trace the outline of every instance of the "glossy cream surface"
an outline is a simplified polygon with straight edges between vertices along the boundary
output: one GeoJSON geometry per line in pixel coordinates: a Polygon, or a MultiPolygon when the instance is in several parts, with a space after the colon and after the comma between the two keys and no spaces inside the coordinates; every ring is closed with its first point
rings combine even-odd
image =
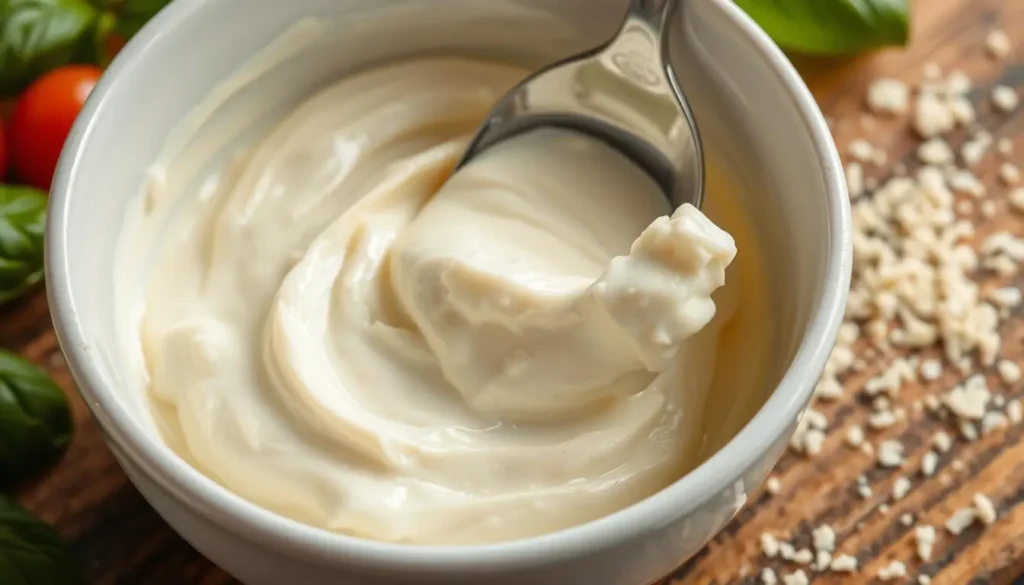
{"type": "Polygon", "coordinates": [[[182,178],[176,161],[156,160],[147,201],[123,233],[122,245],[151,261],[125,265],[144,274],[121,274],[136,303],[132,330],[156,421],[169,445],[191,464],[239,495],[278,513],[335,531],[383,541],[440,544],[482,543],[536,535],[598,518],[644,498],[684,475],[751,416],[766,345],[766,314],[754,289],[763,276],[756,260],[737,260],[743,271],[732,285],[737,242],[751,241],[750,227],[733,212],[722,214],[736,239],[689,205],[672,211],[652,179],[601,142],[565,131],[541,130],[507,141],[452,175],[451,169],[488,108],[528,71],[492,62],[439,57],[390,64],[352,75],[314,95],[224,164],[182,178]],[[723,372],[722,361],[743,358],[751,373],[723,372]]]}

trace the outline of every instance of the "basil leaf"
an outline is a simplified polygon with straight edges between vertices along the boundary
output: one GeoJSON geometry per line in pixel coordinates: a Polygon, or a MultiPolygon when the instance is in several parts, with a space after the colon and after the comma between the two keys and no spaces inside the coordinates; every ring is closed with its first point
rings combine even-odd
{"type": "Polygon", "coordinates": [[[13,95],[25,87],[34,79],[46,71],[69,62],[75,54],[79,43],[93,24],[97,14],[95,9],[85,0],[0,0],[0,94],[13,95]]]}
{"type": "Polygon", "coordinates": [[[84,582],[76,562],[53,529],[35,518],[9,498],[0,495],[0,583],[7,585],[78,585],[84,582]]]}
{"type": "Polygon", "coordinates": [[[799,52],[823,55],[847,54],[880,47],[906,44],[909,34],[909,13],[908,0],[734,0],[754,20],[783,48],[799,52]]]}
{"type": "MultiPolygon", "coordinates": [[[[0,350],[0,490],[7,489],[40,472],[57,460],[69,444],[73,426],[69,405],[62,391],[43,370],[7,351],[0,350]]],[[[0,583],[8,583],[0,577],[0,583]]]]}
{"type": "Polygon", "coordinates": [[[44,192],[28,187],[0,185],[0,302],[8,301],[20,295],[43,279],[43,239],[47,198],[44,192]]]}
{"type": "Polygon", "coordinates": [[[104,68],[108,66],[113,56],[108,51],[109,46],[108,39],[114,30],[115,18],[111,13],[100,13],[94,20],[93,24],[81,40],[78,47],[71,60],[72,62],[94,64],[104,68]]]}
{"type": "Polygon", "coordinates": [[[116,23],[115,30],[126,39],[130,39],[154,16],[164,7],[169,4],[170,0],[94,0],[94,3],[115,17],[116,23]]]}

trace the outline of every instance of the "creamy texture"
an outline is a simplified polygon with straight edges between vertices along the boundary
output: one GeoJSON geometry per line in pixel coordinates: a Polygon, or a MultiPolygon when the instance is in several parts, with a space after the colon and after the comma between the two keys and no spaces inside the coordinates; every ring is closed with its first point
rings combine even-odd
{"type": "MultiPolygon", "coordinates": [[[[720,288],[736,251],[734,239],[689,205],[672,212],[654,182],[620,154],[594,140],[563,131],[539,130],[494,148],[449,178],[452,167],[488,107],[527,72],[513,66],[436,58],[384,66],[343,79],[298,107],[257,144],[198,181],[168,181],[192,186],[169,198],[163,180],[124,243],[145,248],[145,235],[160,234],[144,288],[138,335],[157,418],[168,442],[194,465],[233,491],[271,510],[325,528],[374,539],[419,543],[478,543],[533,535],[592,520],[642,499],[682,476],[705,456],[708,403],[721,333],[739,307],[736,289],[720,288]]],[[[170,164],[158,160],[153,176],[165,177],[170,164]]]]}

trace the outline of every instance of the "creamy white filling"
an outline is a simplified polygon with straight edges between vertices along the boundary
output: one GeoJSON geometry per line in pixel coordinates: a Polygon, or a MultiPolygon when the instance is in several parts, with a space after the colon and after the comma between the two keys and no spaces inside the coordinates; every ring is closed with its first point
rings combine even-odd
{"type": "Polygon", "coordinates": [[[703,408],[713,372],[718,335],[732,308],[717,312],[712,298],[737,250],[732,238],[690,205],[671,213],[655,182],[621,155],[598,141],[564,131],[538,130],[494,148],[450,178],[451,169],[487,108],[526,72],[512,66],[438,58],[393,64],[345,78],[302,104],[250,150],[165,205],[143,212],[133,234],[162,233],[144,294],[140,339],[156,411],[188,460],[233,491],[267,508],[314,525],[373,539],[420,543],[477,543],[535,535],[600,517],[656,492],[694,466],[701,446],[703,408]]]}

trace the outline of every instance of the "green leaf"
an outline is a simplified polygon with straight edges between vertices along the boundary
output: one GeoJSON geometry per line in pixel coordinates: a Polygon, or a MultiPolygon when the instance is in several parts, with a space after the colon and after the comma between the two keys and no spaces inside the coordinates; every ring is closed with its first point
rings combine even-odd
{"type": "Polygon", "coordinates": [[[101,13],[94,19],[93,24],[81,40],[78,48],[72,58],[71,62],[94,64],[104,68],[108,65],[112,57],[107,50],[108,46],[107,41],[109,35],[113,32],[116,21],[115,17],[109,13],[101,13]]]}
{"type": "Polygon", "coordinates": [[[47,198],[45,192],[29,187],[0,185],[0,303],[13,299],[41,281],[44,273],[43,258],[43,239],[47,198]]]}
{"type": "MultiPolygon", "coordinates": [[[[5,490],[44,470],[60,457],[70,442],[73,426],[69,405],[62,391],[43,370],[7,351],[0,350],[0,490],[5,490]]],[[[6,585],[7,581],[0,578],[0,582],[6,585]]]]}
{"type": "Polygon", "coordinates": [[[171,1],[169,0],[94,0],[94,3],[107,13],[113,15],[116,23],[114,29],[126,39],[130,39],[155,15],[171,1]]]}
{"type": "Polygon", "coordinates": [[[906,44],[909,34],[909,0],[735,0],[737,4],[771,36],[775,42],[785,49],[811,54],[828,55],[847,54],[887,46],[900,46],[906,44]]]}
{"type": "Polygon", "coordinates": [[[0,495],[0,582],[4,585],[78,585],[84,582],[77,563],[54,530],[35,518],[9,498],[0,495]]]}
{"type": "Polygon", "coordinates": [[[67,63],[73,58],[81,40],[89,30],[97,16],[97,12],[86,0],[0,0],[0,95],[13,95],[21,90],[37,77],[48,70],[67,63]]]}

